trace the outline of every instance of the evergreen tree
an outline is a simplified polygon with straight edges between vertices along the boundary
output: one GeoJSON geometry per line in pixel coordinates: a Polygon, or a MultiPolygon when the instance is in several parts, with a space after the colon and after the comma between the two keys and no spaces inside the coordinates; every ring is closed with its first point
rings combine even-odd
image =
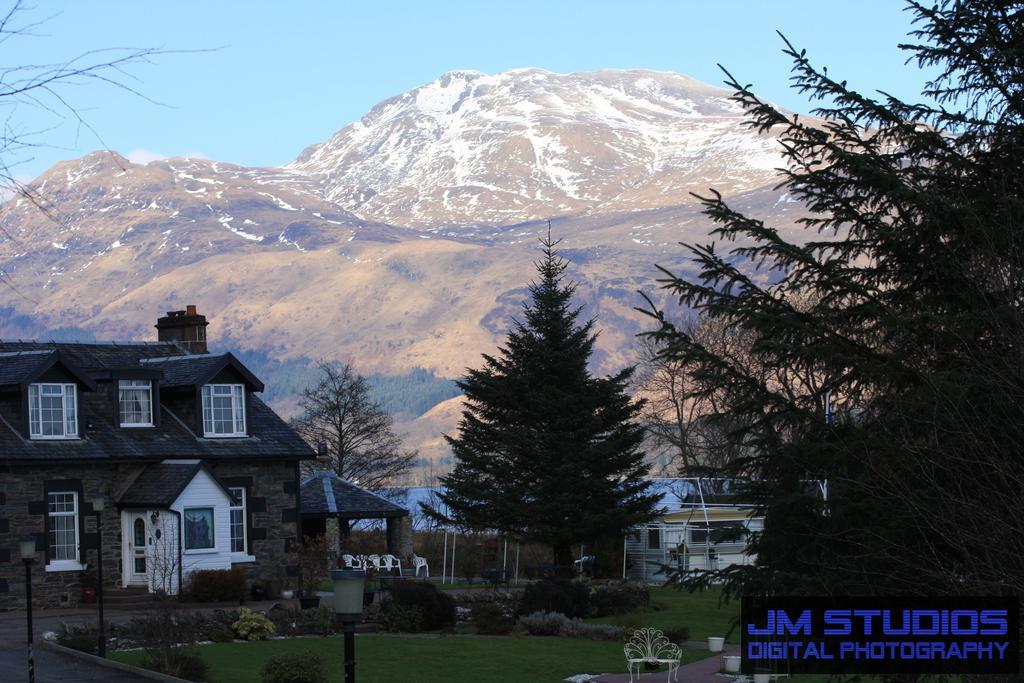
{"type": "Polygon", "coordinates": [[[450,521],[467,528],[495,530],[513,537],[551,545],[555,565],[566,566],[572,563],[571,545],[621,533],[628,527],[651,518],[656,497],[646,493],[646,467],[639,447],[645,434],[635,420],[640,407],[625,391],[633,371],[632,367],[606,378],[593,378],[587,367],[596,338],[591,320],[579,325],[580,310],[570,303],[576,286],[563,281],[567,263],[558,256],[550,233],[543,243],[543,257],[536,265],[540,280],[531,284],[522,322],[515,321],[504,346],[496,356],[484,355],[484,367],[470,371],[459,384],[468,401],[456,437],[446,437],[457,460],[453,471],[441,480],[447,491],[440,497],[451,511],[450,521]]]}
{"type": "Polygon", "coordinates": [[[741,244],[722,255],[713,244],[689,246],[700,272],[693,280],[667,274],[666,287],[684,304],[753,336],[756,366],[774,371],[758,375],[696,340],[653,310],[661,325],[654,336],[669,357],[687,365],[698,380],[693,398],[715,396],[718,410],[709,418],[744,427],[731,432],[745,453],[718,474],[750,479],[745,491],[766,518],[765,531],[751,539],[758,564],[716,573],[676,577],[691,587],[722,578],[731,593],[914,594],[1003,594],[1024,592],[1024,528],[1019,507],[1024,494],[1024,332],[1024,6],[1019,2],[965,0],[909,5],[916,17],[915,45],[904,45],[918,64],[937,70],[923,94],[931,103],[909,104],[887,95],[875,98],[854,91],[786,42],[794,67],[794,86],[825,104],[814,111],[824,125],[779,111],[730,77],[735,100],[746,108],[752,128],[779,133],[786,159],[785,190],[808,206],[804,227],[821,235],[790,242],[772,226],[734,210],[718,193],[702,198],[718,239],[741,244]],[[770,285],[752,273],[762,265],[777,272],[770,285]],[[827,502],[814,482],[828,480],[827,502]]]}

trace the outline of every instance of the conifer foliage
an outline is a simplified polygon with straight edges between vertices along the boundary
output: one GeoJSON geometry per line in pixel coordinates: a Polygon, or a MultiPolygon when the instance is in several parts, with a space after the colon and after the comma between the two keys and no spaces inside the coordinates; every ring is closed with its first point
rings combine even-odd
{"type": "Polygon", "coordinates": [[[468,401],[456,437],[447,437],[457,461],[453,472],[441,480],[447,491],[440,497],[451,511],[449,520],[465,528],[494,530],[518,538],[551,545],[556,566],[571,565],[573,544],[608,537],[651,517],[655,497],[646,493],[646,467],[640,447],[644,430],[635,421],[640,407],[625,390],[633,371],[631,367],[606,378],[593,377],[587,368],[596,338],[593,320],[579,324],[580,309],[572,304],[575,285],[564,281],[567,262],[559,257],[549,234],[542,242],[543,256],[536,265],[539,277],[530,287],[530,300],[524,304],[523,322],[515,321],[505,344],[495,356],[484,355],[483,368],[471,370],[459,384],[468,401]]]}
{"type": "Polygon", "coordinates": [[[1024,3],[991,0],[944,0],[935,5],[908,3],[917,20],[910,61],[933,72],[920,105],[854,91],[786,42],[796,88],[823,104],[813,112],[825,125],[779,111],[730,76],[735,100],[746,108],[752,128],[778,133],[786,156],[785,190],[808,207],[806,242],[787,240],[773,225],[734,210],[718,193],[702,197],[716,239],[732,245],[725,254],[715,244],[687,245],[698,269],[696,277],[678,277],[667,271],[664,286],[683,304],[752,336],[756,367],[773,370],[759,375],[708,347],[652,309],[660,324],[654,336],[667,356],[687,365],[695,378],[694,399],[714,396],[720,422],[744,427],[730,432],[744,453],[718,474],[751,480],[744,492],[766,516],[765,531],[752,540],[757,565],[677,578],[690,585],[722,579],[733,593],[910,594],[990,594],[1024,592],[1024,529],[1019,503],[1024,499],[1024,111],[1024,3]],[[755,277],[757,268],[774,270],[772,278],[755,277]],[[827,501],[816,482],[827,481],[827,501]]]}

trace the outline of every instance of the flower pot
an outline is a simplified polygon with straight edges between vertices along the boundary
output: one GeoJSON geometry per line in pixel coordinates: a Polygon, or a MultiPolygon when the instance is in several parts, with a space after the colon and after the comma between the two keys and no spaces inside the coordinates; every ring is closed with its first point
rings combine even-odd
{"type": "Polygon", "coordinates": [[[82,588],[82,602],[86,604],[94,604],[96,601],[96,593],[95,589],[90,587],[82,588]]]}
{"type": "Polygon", "coordinates": [[[724,647],[724,637],[707,637],[708,648],[710,652],[721,652],[724,647]]]}
{"type": "Polygon", "coordinates": [[[290,590],[282,590],[281,593],[281,598],[286,600],[290,600],[294,598],[294,591],[290,590]]]}
{"type": "Polygon", "coordinates": [[[318,607],[320,602],[320,596],[306,597],[299,597],[300,608],[304,610],[307,609],[313,609],[318,607]]]}
{"type": "Polygon", "coordinates": [[[740,673],[741,657],[734,655],[727,655],[722,658],[723,664],[723,673],[740,673]]]}
{"type": "Polygon", "coordinates": [[[755,673],[753,676],[753,683],[771,683],[771,674],[765,673],[755,673]]]}

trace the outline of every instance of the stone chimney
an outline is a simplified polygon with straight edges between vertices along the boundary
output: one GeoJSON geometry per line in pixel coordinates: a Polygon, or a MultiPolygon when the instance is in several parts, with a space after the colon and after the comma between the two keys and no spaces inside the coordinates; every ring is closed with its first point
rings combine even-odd
{"type": "Polygon", "coordinates": [[[207,345],[206,328],[208,323],[205,316],[198,314],[195,305],[187,305],[186,310],[168,311],[166,316],[159,318],[155,326],[158,332],[158,341],[176,341],[181,343],[192,353],[208,353],[207,345]]]}

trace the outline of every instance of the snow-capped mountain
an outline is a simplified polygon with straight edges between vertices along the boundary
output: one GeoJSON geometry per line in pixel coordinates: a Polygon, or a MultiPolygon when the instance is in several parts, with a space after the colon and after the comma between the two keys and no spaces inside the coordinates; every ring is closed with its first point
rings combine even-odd
{"type": "MultiPolygon", "coordinates": [[[[502,342],[511,318],[519,313],[537,254],[537,241],[550,217],[586,315],[598,317],[595,369],[606,373],[632,361],[636,333],[648,322],[633,309],[642,303],[637,290],[658,295],[656,263],[683,272],[688,265],[679,241],[705,241],[710,225],[689,193],[716,187],[738,206],[793,232],[803,207],[772,187],[781,161],[776,140],[751,133],[726,92],[679,75],[646,71],[602,71],[568,75],[526,68],[492,76],[458,71],[377,105],[362,118],[281,168],[250,168],[210,160],[177,158],[140,165],[107,150],[57,164],[29,185],[37,201],[18,196],[0,206],[0,337],[35,336],[49,329],[73,326],[101,338],[151,338],[155,314],[194,302],[212,320],[211,337],[223,346],[265,352],[276,358],[346,359],[365,372],[401,373],[419,365],[445,377],[457,377],[502,342]]],[[[438,421],[454,412],[438,409],[411,434],[436,434],[438,421]]]]}
{"type": "Polygon", "coordinates": [[[453,71],[432,82],[378,104],[359,121],[345,127],[326,142],[309,147],[287,168],[320,180],[325,198],[364,218],[417,227],[504,225],[562,215],[657,208],[687,201],[688,192],[712,185],[729,194],[769,184],[780,162],[776,142],[741,126],[742,111],[727,92],[674,73],[635,70],[558,74],[531,67],[492,75],[469,71],[453,71]]]}

